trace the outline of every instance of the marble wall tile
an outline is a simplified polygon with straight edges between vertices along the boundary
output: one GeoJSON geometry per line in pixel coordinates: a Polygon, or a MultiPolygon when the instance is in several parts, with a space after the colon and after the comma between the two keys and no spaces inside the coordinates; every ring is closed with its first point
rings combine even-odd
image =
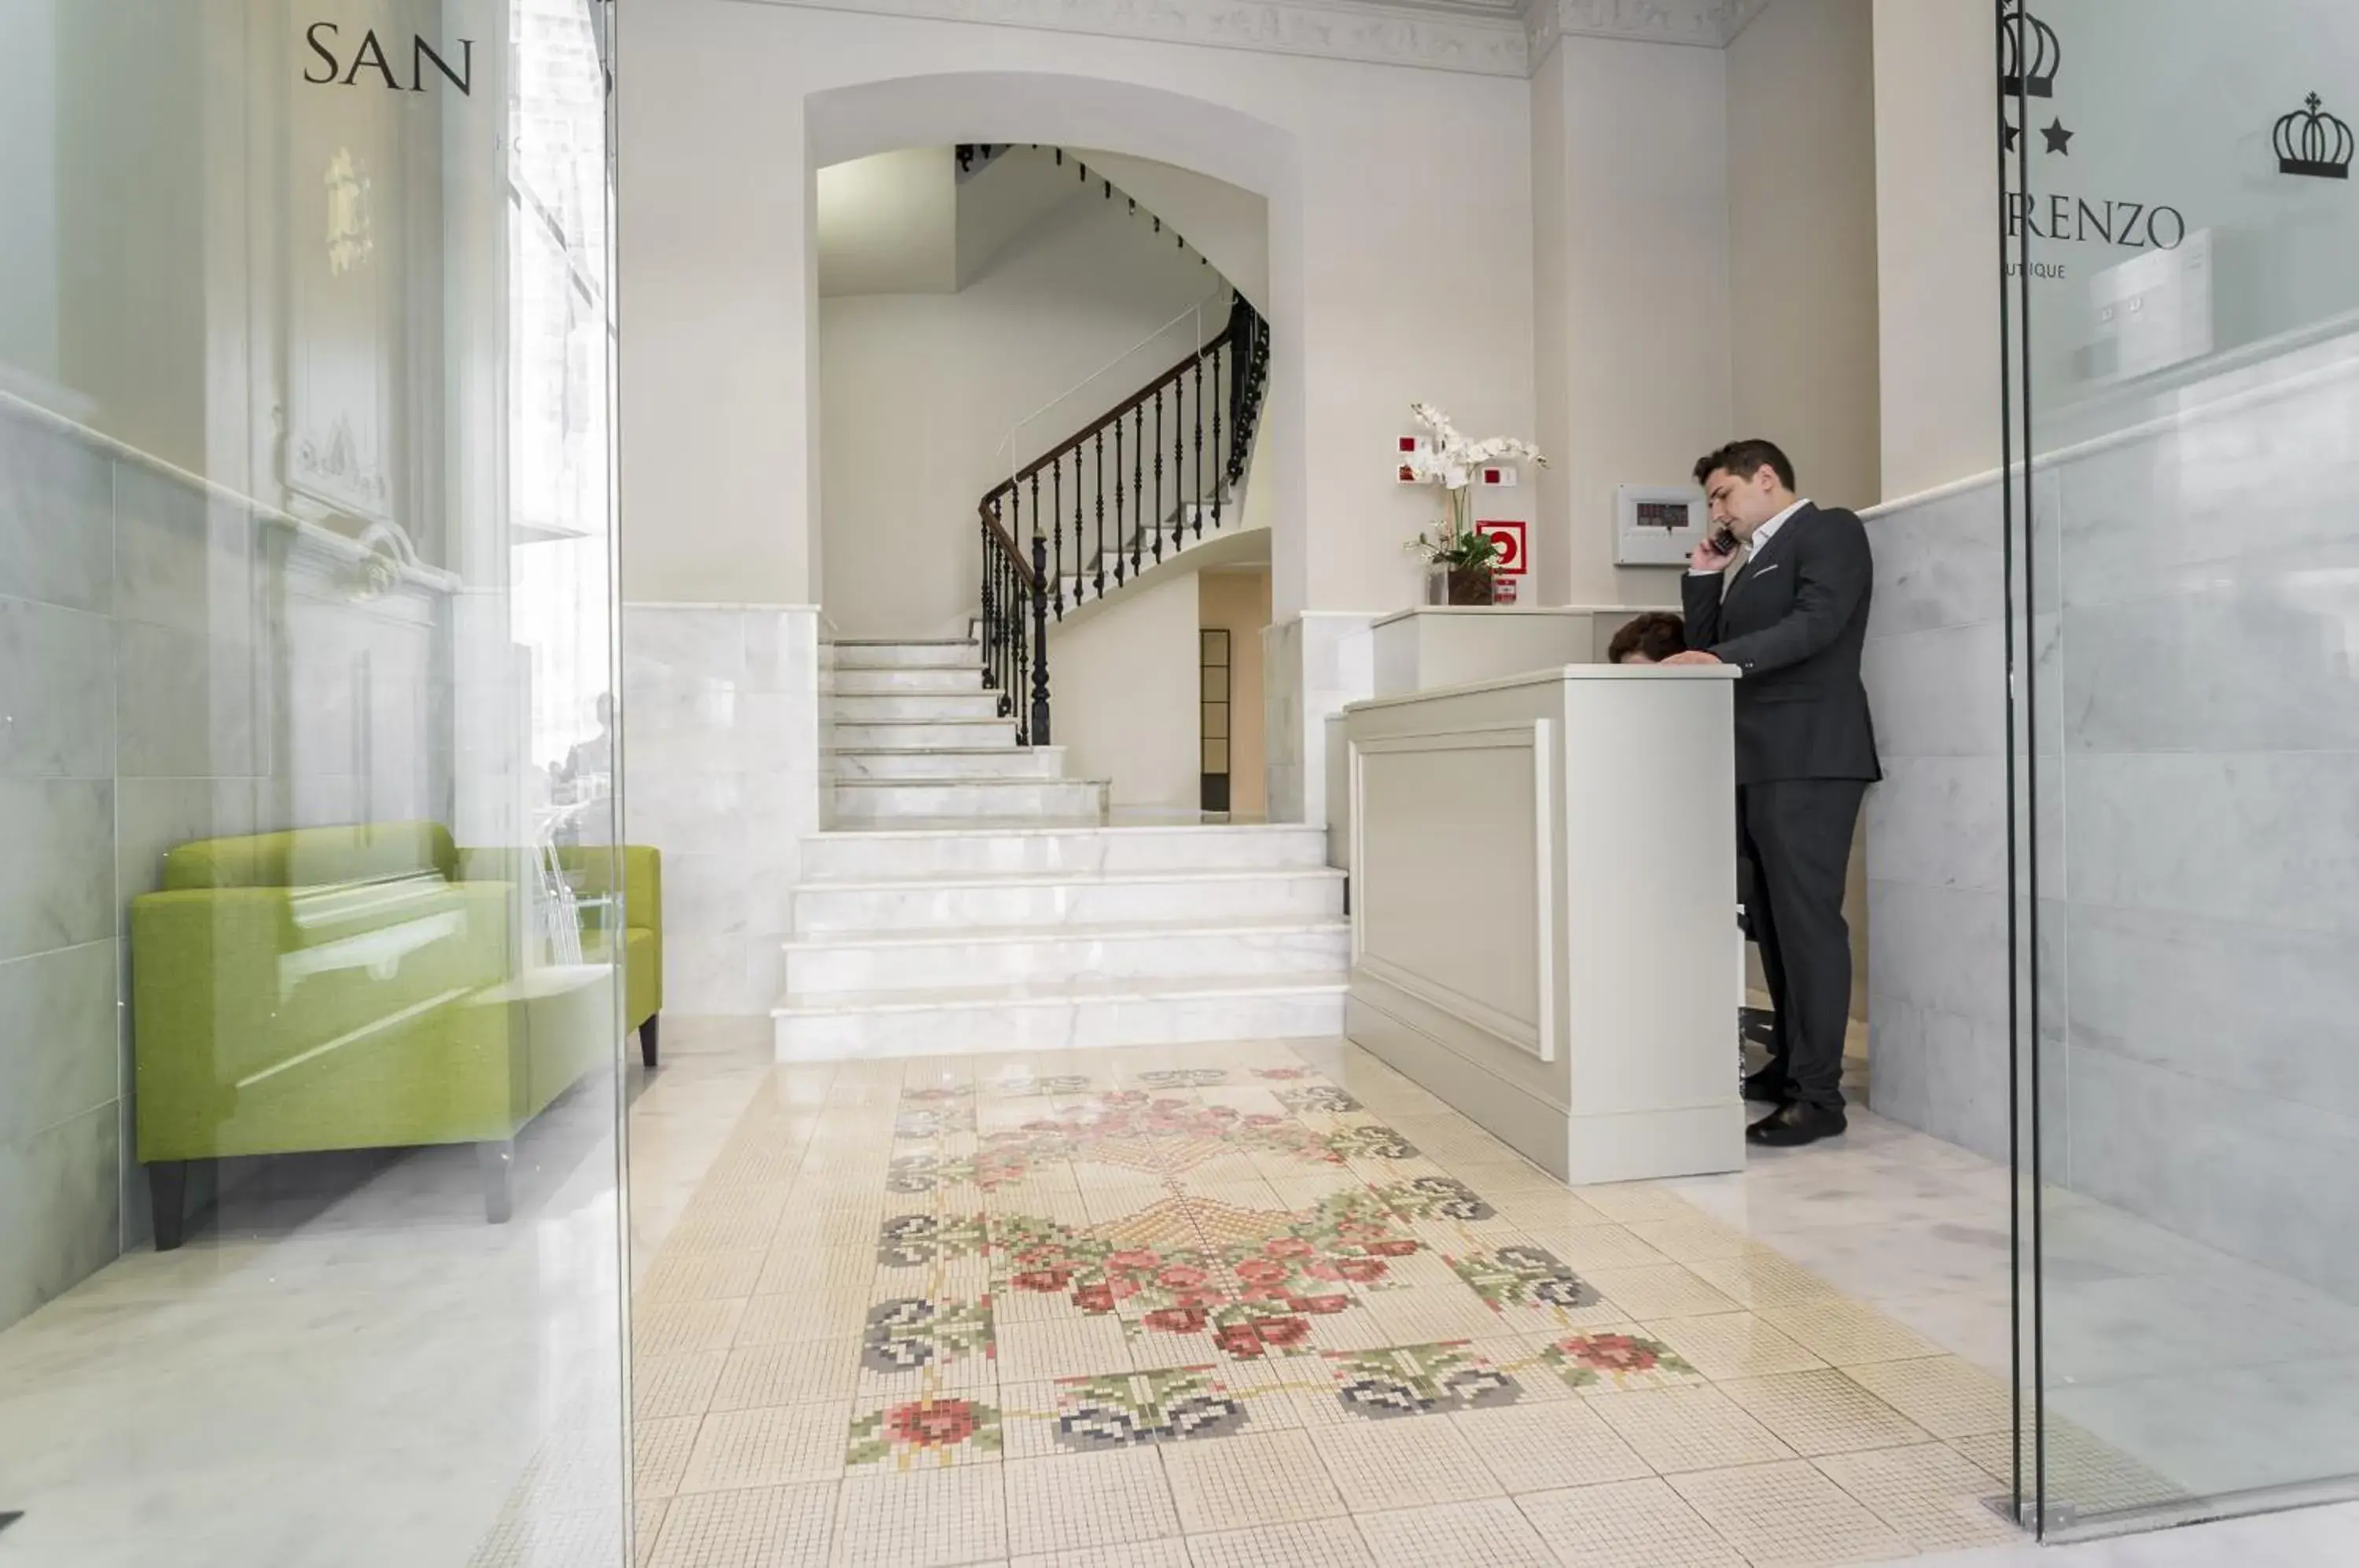
{"type": "Polygon", "coordinates": [[[141,623],[117,621],[115,627],[119,691],[118,767],[125,777],[199,777],[247,776],[258,771],[255,649],[245,627],[217,637],[141,623]]]}
{"type": "Polygon", "coordinates": [[[2359,751],[2359,619],[2354,619],[2353,583],[2359,583],[2359,538],[2327,560],[2238,561],[2155,580],[2151,594],[2077,606],[2065,611],[2060,659],[2063,704],[2073,750],[2129,752],[2359,751]]]}
{"type": "Polygon", "coordinates": [[[114,934],[114,785],[106,780],[0,780],[0,822],[8,826],[9,850],[0,856],[0,961],[99,942],[114,934]]]}
{"type": "Polygon", "coordinates": [[[1268,811],[1272,821],[1290,822],[1309,822],[1305,814],[1303,755],[1309,741],[1303,724],[1302,621],[1299,618],[1270,626],[1265,629],[1265,728],[1268,811]]]}
{"type": "Polygon", "coordinates": [[[256,831],[256,782],[249,779],[125,779],[117,785],[114,842],[117,897],[126,919],[129,899],[161,887],[164,857],[175,846],[196,840],[248,834],[256,831]]]}
{"type": "Polygon", "coordinates": [[[2004,1022],[1922,1008],[1898,997],[1872,992],[1869,998],[1871,1080],[1870,1105],[1875,1112],[1996,1161],[2008,1159],[2010,1130],[2008,1091],[2009,1037],[2004,1022]]]}
{"type": "Polygon", "coordinates": [[[2350,1177],[2359,1166],[2359,1121],[2269,1096],[2232,1090],[2215,1083],[2082,1045],[2071,1051],[2070,1181],[2073,1190],[2153,1218],[2174,1231],[2344,1295],[2359,1294],[2359,1254],[2349,1244],[2359,1229],[2359,1187],[2350,1177]]]}
{"type": "Polygon", "coordinates": [[[246,506],[215,497],[138,463],[115,463],[115,613],[118,618],[202,633],[212,631],[242,637],[249,635],[258,612],[255,578],[258,523],[246,506]]]}
{"type": "Polygon", "coordinates": [[[743,856],[724,854],[669,853],[664,859],[664,914],[667,943],[675,931],[683,936],[745,936],[750,928],[758,866],[743,856]]]}
{"type": "Polygon", "coordinates": [[[667,855],[667,1008],[685,1015],[765,1015],[779,996],[778,941],[788,924],[804,840],[821,830],[829,805],[821,769],[828,652],[817,612],[796,606],[693,607],[632,604],[625,610],[625,798],[626,838],[659,847],[667,855]]]}
{"type": "Polygon", "coordinates": [[[0,1144],[22,1143],[40,1132],[110,1104],[117,1095],[116,947],[112,939],[0,964],[0,1021],[10,1045],[0,1052],[0,1144]]]}
{"type": "Polygon", "coordinates": [[[0,595],[104,614],[112,612],[114,536],[111,463],[104,454],[52,430],[10,413],[0,413],[0,595]]]}
{"type": "Polygon", "coordinates": [[[1886,779],[1869,791],[1864,806],[1872,876],[1888,881],[2003,893],[2006,886],[2006,760],[1999,757],[1893,757],[1885,759],[1886,779]]]}
{"type": "Polygon", "coordinates": [[[114,771],[115,670],[112,629],[103,616],[26,600],[0,598],[0,777],[105,779],[114,771]]]}
{"type": "Polygon", "coordinates": [[[2002,494],[1995,485],[1918,506],[1903,507],[1872,517],[1867,525],[1875,566],[1869,637],[1873,639],[1940,628],[1996,622],[2003,613],[2002,494]]]}
{"type": "Polygon", "coordinates": [[[10,1266],[0,1269],[0,1324],[11,1323],[71,1287],[117,1257],[120,1244],[119,1169],[122,1136],[119,1108],[111,1103],[18,1141],[0,1144],[0,1255],[10,1266]]]}
{"type": "Polygon", "coordinates": [[[2281,753],[2263,755],[2073,756],[2064,783],[2073,898],[2100,905],[2188,912],[2301,930],[2343,931],[2359,929],[2359,796],[2351,753],[2281,753]]]}
{"type": "Polygon", "coordinates": [[[2074,1043],[2240,1091],[2359,1118],[2359,1054],[2329,1042],[2348,1040],[2359,1014],[2359,966],[2350,963],[2347,939],[2339,933],[2299,930],[2200,913],[2129,909],[2076,902],[2070,909],[2070,1016],[2074,1043]]]}
{"type": "Polygon", "coordinates": [[[1988,622],[1886,637],[1871,644],[1862,667],[1880,753],[1894,757],[1996,756],[2006,749],[2005,631],[1999,623],[1988,622]]]}
{"type": "Polygon", "coordinates": [[[1872,877],[1868,885],[1871,996],[1901,998],[1922,1009],[2004,1026],[2008,1013],[2006,897],[1998,892],[1897,882],[1872,877]]]}
{"type": "Polygon", "coordinates": [[[739,691],[746,688],[748,672],[745,612],[735,610],[633,604],[625,609],[624,666],[626,679],[657,680],[667,670],[689,684],[718,683],[739,691]]]}

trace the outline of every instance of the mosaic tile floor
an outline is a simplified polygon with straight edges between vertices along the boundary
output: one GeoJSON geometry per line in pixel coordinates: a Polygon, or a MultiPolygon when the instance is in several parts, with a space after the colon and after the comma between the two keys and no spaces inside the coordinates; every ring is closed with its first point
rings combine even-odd
{"type": "Polygon", "coordinates": [[[1988,1508],[2009,1463],[2008,1403],[1995,1380],[1659,1186],[1567,1190],[1356,1049],[1244,1046],[1060,1055],[1038,1072],[1004,1057],[777,1069],[672,1225],[639,1287],[634,1310],[638,1562],[662,1568],[949,1568],[958,1564],[1306,1568],[1321,1565],[1576,1564],[1588,1568],[1864,1563],[2018,1539],[1988,1508]]]}

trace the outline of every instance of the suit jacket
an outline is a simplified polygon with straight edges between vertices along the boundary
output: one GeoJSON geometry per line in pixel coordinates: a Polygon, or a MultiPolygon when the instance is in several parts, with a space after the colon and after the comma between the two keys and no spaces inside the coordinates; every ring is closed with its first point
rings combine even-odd
{"type": "Polygon", "coordinates": [[[1849,510],[1807,506],[1792,515],[1732,579],[1690,573],[1681,581],[1687,642],[1743,670],[1734,695],[1736,781],[1741,784],[1810,779],[1870,780],[1882,778],[1860,666],[1871,600],[1873,562],[1862,520],[1849,510]]]}

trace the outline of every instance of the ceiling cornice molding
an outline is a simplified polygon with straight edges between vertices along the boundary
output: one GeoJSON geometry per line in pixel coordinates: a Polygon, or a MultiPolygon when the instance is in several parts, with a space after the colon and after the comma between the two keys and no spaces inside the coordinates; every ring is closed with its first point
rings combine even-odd
{"type": "Polygon", "coordinates": [[[1511,13],[1494,16],[1347,3],[1304,3],[1300,0],[739,0],[745,3],[1077,33],[1516,78],[1528,76],[1533,60],[1526,24],[1511,13]]]}
{"type": "Polygon", "coordinates": [[[1769,4],[1769,0],[1536,0],[1525,13],[1531,60],[1538,64],[1562,37],[1591,37],[1718,49],[1724,48],[1769,4]]]}

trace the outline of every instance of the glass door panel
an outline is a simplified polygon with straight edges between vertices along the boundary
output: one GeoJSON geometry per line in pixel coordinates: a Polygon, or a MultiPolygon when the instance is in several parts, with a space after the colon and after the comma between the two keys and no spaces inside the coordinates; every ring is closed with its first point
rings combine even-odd
{"type": "Polygon", "coordinates": [[[0,637],[13,731],[0,745],[10,866],[0,920],[0,1512],[21,1510],[0,1551],[39,1563],[624,1563],[629,1560],[622,1185],[624,957],[644,868],[617,846],[607,79],[599,0],[5,0],[0,44],[14,71],[0,142],[0,637]]]}
{"type": "Polygon", "coordinates": [[[1999,6],[2007,321],[2017,1167],[2022,1179],[2024,1491],[2048,1534],[2078,1534],[2275,1507],[2348,1491],[2359,1471],[2359,1090],[2351,1047],[2359,1009],[2359,199],[2349,173],[2359,104],[2359,9],[2293,0],[2010,0],[1999,6]]]}

